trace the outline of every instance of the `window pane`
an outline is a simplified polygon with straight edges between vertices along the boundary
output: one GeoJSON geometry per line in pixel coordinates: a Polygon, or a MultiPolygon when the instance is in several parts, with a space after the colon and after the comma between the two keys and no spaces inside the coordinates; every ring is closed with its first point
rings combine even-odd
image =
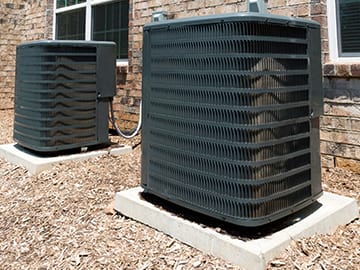
{"type": "Polygon", "coordinates": [[[93,6],[92,13],[92,39],[94,40],[113,41],[117,43],[117,58],[128,58],[128,21],[129,5],[128,1],[123,0],[105,4],[93,6]]]}
{"type": "Polygon", "coordinates": [[[121,31],[119,35],[119,40],[117,44],[120,44],[118,50],[120,55],[121,55],[125,56],[121,58],[127,58],[128,56],[128,29],[125,30],[121,31]]]}
{"type": "Polygon", "coordinates": [[[71,11],[56,14],[56,39],[67,40],[85,40],[85,7],[80,9],[76,9],[71,11]]]}
{"type": "Polygon", "coordinates": [[[86,0],[57,0],[56,4],[56,8],[60,8],[69,6],[77,4],[86,2],[86,0]]]}
{"type": "Polygon", "coordinates": [[[338,0],[338,10],[340,26],[341,48],[342,53],[360,53],[360,21],[359,17],[360,13],[360,0],[338,0]]]}

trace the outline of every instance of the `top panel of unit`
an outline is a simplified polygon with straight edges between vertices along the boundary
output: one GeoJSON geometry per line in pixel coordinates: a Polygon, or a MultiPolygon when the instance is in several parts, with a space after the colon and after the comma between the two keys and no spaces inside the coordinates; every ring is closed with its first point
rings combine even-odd
{"type": "Polygon", "coordinates": [[[177,27],[185,25],[190,25],[209,24],[229,22],[248,21],[252,21],[268,23],[283,24],[294,26],[303,27],[318,28],[321,26],[318,22],[311,20],[299,18],[282,16],[278,15],[274,15],[267,13],[241,12],[243,13],[233,13],[221,14],[205,16],[201,16],[186,18],[167,20],[156,22],[149,23],[145,25],[144,30],[169,28],[173,27],[177,27]]]}
{"type": "Polygon", "coordinates": [[[82,47],[94,47],[103,46],[101,47],[108,46],[115,46],[117,45],[113,42],[103,41],[89,41],[75,40],[77,41],[71,40],[35,40],[37,41],[32,41],[21,43],[23,44],[18,45],[18,47],[23,47],[44,46],[46,47],[51,46],[63,46],[82,47]]]}

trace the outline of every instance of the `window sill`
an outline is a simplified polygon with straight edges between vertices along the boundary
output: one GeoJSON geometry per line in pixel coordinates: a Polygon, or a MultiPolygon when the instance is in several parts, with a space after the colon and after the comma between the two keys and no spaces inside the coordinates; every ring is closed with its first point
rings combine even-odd
{"type": "Polygon", "coordinates": [[[360,63],[328,63],[323,65],[323,75],[326,77],[334,77],[353,78],[360,78],[360,63]]]}

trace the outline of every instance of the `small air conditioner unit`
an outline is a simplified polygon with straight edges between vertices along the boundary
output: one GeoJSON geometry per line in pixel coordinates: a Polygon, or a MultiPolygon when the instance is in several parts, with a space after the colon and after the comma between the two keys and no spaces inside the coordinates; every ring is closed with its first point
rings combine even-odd
{"type": "Polygon", "coordinates": [[[36,41],[22,44],[17,47],[16,66],[14,134],[14,139],[19,145],[34,151],[48,153],[109,143],[108,134],[108,113],[109,103],[114,95],[116,87],[116,44],[111,42],[77,41],[36,41]]]}
{"type": "Polygon", "coordinates": [[[200,213],[243,226],[260,226],[284,217],[313,203],[322,194],[320,168],[319,137],[319,116],[322,112],[322,97],[319,24],[313,21],[258,13],[239,13],[163,21],[147,24],[144,28],[143,69],[142,185],[144,191],[200,213]]]}

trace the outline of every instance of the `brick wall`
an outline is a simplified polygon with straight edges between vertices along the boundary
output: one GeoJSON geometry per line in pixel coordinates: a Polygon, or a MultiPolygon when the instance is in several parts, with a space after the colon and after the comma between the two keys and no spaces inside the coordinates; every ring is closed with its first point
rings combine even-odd
{"type": "Polygon", "coordinates": [[[37,40],[42,39],[52,39],[53,17],[53,0],[33,0],[31,1],[26,1],[25,12],[24,30],[23,37],[23,41],[37,40]]]}
{"type": "Polygon", "coordinates": [[[327,63],[324,67],[324,115],[321,120],[321,142],[322,164],[323,168],[334,167],[340,167],[349,169],[356,172],[360,173],[360,64],[336,65],[327,63]]]}
{"type": "Polygon", "coordinates": [[[17,44],[21,42],[24,28],[24,15],[25,6],[24,1],[0,1],[0,72],[0,109],[6,109],[13,108],[13,94],[15,75],[15,48],[17,44]]]}
{"type": "Polygon", "coordinates": [[[48,0],[44,1],[38,0],[27,1],[17,0],[0,0],[0,86],[0,109],[12,109],[14,104],[15,69],[16,47],[19,44],[27,40],[44,39],[51,37],[52,27],[52,10],[53,0],[48,0]]]}

